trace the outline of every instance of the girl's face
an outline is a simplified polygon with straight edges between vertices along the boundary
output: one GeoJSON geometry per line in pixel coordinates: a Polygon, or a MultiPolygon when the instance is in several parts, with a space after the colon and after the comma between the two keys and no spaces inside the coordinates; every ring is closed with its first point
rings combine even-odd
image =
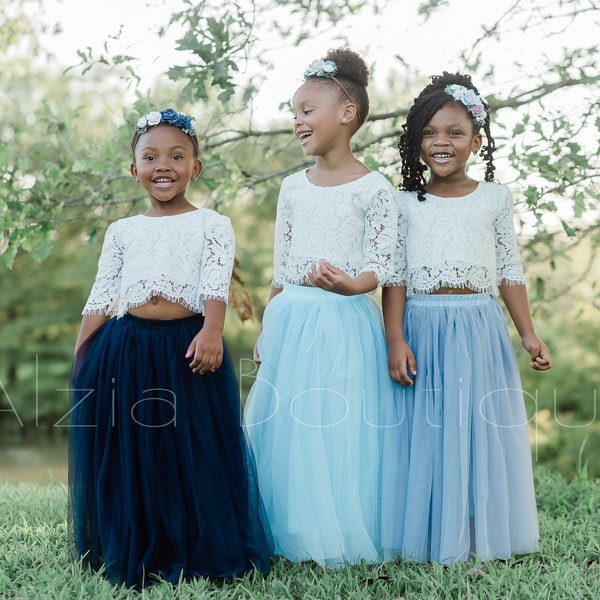
{"type": "Polygon", "coordinates": [[[131,172],[134,178],[139,181],[148,193],[153,207],[163,206],[175,207],[182,203],[187,203],[185,195],[189,182],[195,180],[200,174],[202,170],[202,164],[199,159],[195,157],[193,144],[189,137],[176,126],[166,125],[157,125],[149,128],[139,139],[134,153],[135,161],[131,166],[131,172]]]}
{"type": "Polygon", "coordinates": [[[346,137],[339,135],[345,125],[351,120],[352,104],[339,101],[339,96],[332,88],[317,81],[309,80],[298,89],[292,99],[292,109],[294,116],[294,133],[300,141],[304,154],[308,156],[323,156],[342,143],[346,143],[346,137]]]}
{"type": "Polygon", "coordinates": [[[453,102],[445,105],[437,111],[422,131],[421,148],[421,159],[430,169],[432,179],[443,179],[447,180],[464,179],[466,175],[466,165],[471,153],[479,150],[482,143],[482,136],[475,131],[475,127],[465,108],[459,103],[453,102]]]}

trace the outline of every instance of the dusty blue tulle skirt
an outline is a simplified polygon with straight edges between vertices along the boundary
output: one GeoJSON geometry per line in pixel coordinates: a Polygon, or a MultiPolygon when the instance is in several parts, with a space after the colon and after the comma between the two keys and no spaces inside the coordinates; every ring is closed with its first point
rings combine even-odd
{"type": "Polygon", "coordinates": [[[241,427],[240,402],[235,376],[227,350],[221,366],[215,373],[193,374],[184,355],[190,342],[204,324],[201,316],[162,321],[142,319],[127,315],[120,319],[111,319],[84,345],[75,362],[69,453],[70,530],[75,556],[94,569],[104,568],[110,581],[140,588],[152,582],[157,575],[171,582],[194,577],[230,578],[256,567],[265,572],[269,570],[271,547],[261,526],[260,505],[252,456],[241,427]]]}
{"type": "Polygon", "coordinates": [[[527,419],[519,372],[503,313],[497,300],[488,294],[467,295],[417,295],[408,299],[405,317],[405,336],[415,355],[418,372],[413,387],[396,386],[396,411],[402,434],[388,437],[384,454],[405,453],[405,440],[409,445],[408,467],[384,473],[383,543],[387,557],[401,556],[406,560],[450,563],[476,557],[485,560],[536,551],[539,537],[527,419]]]}
{"type": "Polygon", "coordinates": [[[310,560],[333,567],[361,561],[374,562],[380,559],[380,506],[382,438],[386,424],[383,403],[393,404],[393,387],[387,371],[387,354],[380,310],[374,299],[368,295],[342,296],[316,288],[288,285],[266,305],[259,347],[261,364],[246,404],[244,423],[256,457],[259,486],[275,545],[275,553],[294,561],[310,560]]]}

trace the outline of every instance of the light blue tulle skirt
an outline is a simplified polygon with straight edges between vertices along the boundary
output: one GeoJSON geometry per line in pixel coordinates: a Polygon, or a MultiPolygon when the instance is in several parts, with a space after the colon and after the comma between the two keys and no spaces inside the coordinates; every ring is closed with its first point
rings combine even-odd
{"type": "Polygon", "coordinates": [[[405,317],[405,336],[415,355],[418,372],[413,387],[396,386],[396,411],[402,434],[387,437],[384,455],[405,452],[405,440],[409,445],[409,467],[384,472],[383,543],[387,557],[400,556],[406,560],[450,563],[476,557],[485,560],[536,551],[539,536],[526,411],[518,368],[503,313],[497,300],[488,294],[467,295],[417,295],[408,299],[405,317]]]}
{"type": "Polygon", "coordinates": [[[294,561],[312,560],[322,565],[336,567],[361,561],[374,562],[380,559],[380,508],[382,437],[386,427],[384,404],[393,405],[393,383],[387,372],[387,354],[380,310],[374,299],[367,295],[343,296],[314,288],[290,285],[268,303],[264,316],[264,329],[259,341],[261,364],[247,402],[244,417],[245,427],[256,457],[259,488],[275,543],[275,553],[294,561]]]}

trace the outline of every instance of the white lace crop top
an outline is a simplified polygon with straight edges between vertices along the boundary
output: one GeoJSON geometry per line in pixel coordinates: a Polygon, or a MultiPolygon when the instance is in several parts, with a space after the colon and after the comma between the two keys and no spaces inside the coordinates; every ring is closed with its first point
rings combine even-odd
{"type": "Polygon", "coordinates": [[[310,182],[305,171],[301,171],[287,177],[282,181],[277,208],[274,248],[274,264],[273,287],[280,288],[286,283],[299,284],[310,284],[307,275],[312,265],[323,258],[352,277],[364,272],[374,272],[379,284],[385,283],[393,275],[393,261],[396,233],[397,210],[393,187],[383,175],[373,171],[352,182],[330,187],[317,186],[310,182]]]}
{"type": "Polygon", "coordinates": [[[209,209],[198,209],[193,211],[170,216],[156,217],[138,215],[118,220],[110,225],[106,232],[95,281],[82,314],[87,315],[110,315],[123,316],[129,308],[144,304],[155,295],[181,304],[191,311],[204,314],[204,300],[213,299],[227,302],[235,251],[235,241],[230,219],[209,209]]]}
{"type": "Polygon", "coordinates": [[[519,254],[513,220],[513,205],[511,192],[506,185],[487,182],[480,182],[475,190],[466,196],[454,198],[444,198],[426,194],[426,201],[419,201],[416,192],[396,192],[399,206],[398,235],[395,274],[389,285],[406,285],[408,296],[420,293],[430,293],[441,287],[461,288],[467,287],[477,292],[488,292],[497,296],[500,283],[515,284],[524,284],[524,276],[519,254]]]}

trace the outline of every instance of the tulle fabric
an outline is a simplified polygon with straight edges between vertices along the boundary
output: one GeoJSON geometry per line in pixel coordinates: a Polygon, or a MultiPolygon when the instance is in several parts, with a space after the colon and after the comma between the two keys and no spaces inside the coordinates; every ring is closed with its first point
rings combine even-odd
{"type": "Polygon", "coordinates": [[[202,375],[192,373],[184,354],[204,321],[201,316],[165,321],[146,320],[127,315],[107,322],[88,345],[86,357],[78,356],[75,363],[69,451],[70,530],[74,553],[94,569],[104,568],[109,581],[139,588],[151,583],[157,574],[171,582],[193,577],[230,578],[256,567],[266,572],[270,562],[270,544],[261,525],[260,505],[252,456],[241,427],[240,402],[235,376],[226,350],[222,366],[215,372],[202,375]]]}
{"type": "Polygon", "coordinates": [[[475,557],[486,560],[536,551],[539,536],[525,404],[517,365],[503,313],[497,301],[488,294],[467,295],[415,295],[407,300],[404,332],[417,361],[417,376],[413,387],[396,387],[396,407],[402,435],[387,439],[385,454],[398,452],[398,440],[408,440],[410,455],[408,471],[384,472],[384,497],[395,500],[384,503],[383,516],[385,553],[387,557],[400,556],[406,560],[450,563],[475,557]]]}
{"type": "Polygon", "coordinates": [[[275,544],[275,553],[294,561],[312,560],[322,565],[336,567],[361,561],[374,562],[380,559],[380,507],[382,435],[386,425],[382,402],[392,403],[393,386],[387,372],[387,355],[380,310],[372,297],[365,295],[347,297],[308,287],[288,285],[269,302],[265,311],[263,333],[259,339],[259,350],[262,361],[246,404],[244,423],[256,457],[260,491],[275,544]]]}

